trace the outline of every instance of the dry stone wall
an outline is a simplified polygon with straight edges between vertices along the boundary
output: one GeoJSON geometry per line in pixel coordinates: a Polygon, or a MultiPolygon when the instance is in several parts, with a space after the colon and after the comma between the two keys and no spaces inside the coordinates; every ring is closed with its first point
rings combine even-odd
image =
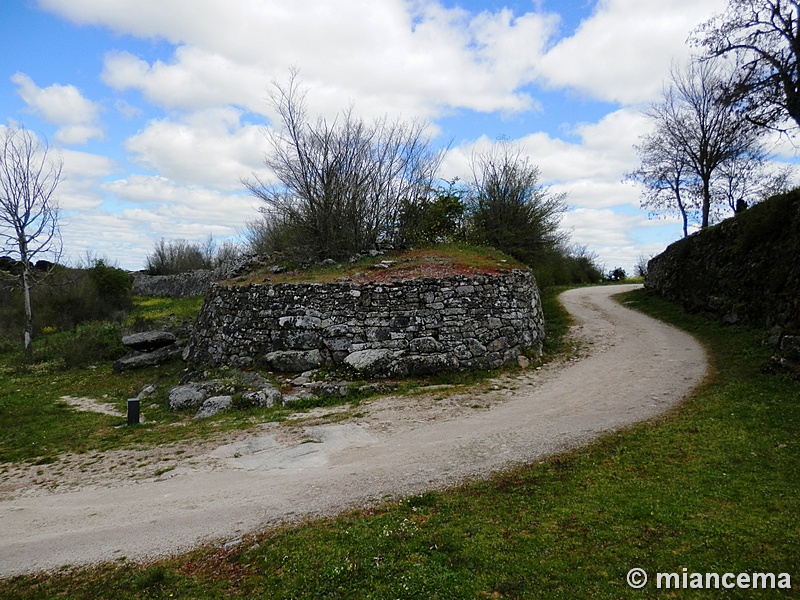
{"type": "Polygon", "coordinates": [[[193,272],[170,275],[149,275],[143,272],[137,272],[133,273],[132,293],[135,295],[180,298],[204,295],[211,285],[222,276],[216,270],[199,270],[193,272]]]}
{"type": "Polygon", "coordinates": [[[674,243],[649,262],[645,287],[666,299],[682,304],[687,310],[714,313],[725,323],[746,323],[761,328],[776,328],[783,333],[800,334],[800,195],[799,190],[760,203],[715,226],[674,243]]]}
{"type": "Polygon", "coordinates": [[[303,371],[324,366],[345,365],[370,376],[397,376],[473,368],[494,368],[517,361],[519,356],[529,350],[540,351],[544,336],[544,323],[538,289],[530,272],[517,270],[504,274],[409,280],[389,283],[370,283],[214,285],[210,288],[192,332],[185,356],[189,362],[214,366],[227,365],[238,367],[257,365],[280,371],[303,371]]]}

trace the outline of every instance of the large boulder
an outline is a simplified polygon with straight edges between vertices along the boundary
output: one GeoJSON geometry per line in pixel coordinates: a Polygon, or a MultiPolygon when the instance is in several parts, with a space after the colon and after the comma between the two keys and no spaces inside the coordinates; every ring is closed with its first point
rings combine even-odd
{"type": "Polygon", "coordinates": [[[177,342],[176,337],[172,333],[164,331],[148,331],[124,336],[122,339],[122,344],[132,349],[145,352],[168,346],[177,342]]]}
{"type": "Polygon", "coordinates": [[[402,353],[386,349],[367,349],[353,352],[345,357],[344,363],[348,365],[357,371],[366,375],[375,375],[385,371],[389,364],[402,353]]]}

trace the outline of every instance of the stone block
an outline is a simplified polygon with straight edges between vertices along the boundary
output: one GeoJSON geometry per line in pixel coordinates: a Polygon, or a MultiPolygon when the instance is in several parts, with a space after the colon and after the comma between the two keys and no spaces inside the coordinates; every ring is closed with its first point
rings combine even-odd
{"type": "Polygon", "coordinates": [[[146,351],[153,350],[174,344],[177,340],[175,335],[169,332],[163,331],[148,331],[124,336],[121,341],[124,346],[141,351],[146,351]]]}
{"type": "Polygon", "coordinates": [[[423,338],[412,339],[409,344],[409,349],[412,354],[422,354],[437,353],[442,350],[442,346],[434,337],[421,337],[423,338]]]}
{"type": "Polygon", "coordinates": [[[349,365],[357,371],[369,375],[375,375],[385,368],[398,356],[398,352],[386,349],[367,349],[354,352],[348,355],[344,360],[345,364],[349,365]]]}
{"type": "Polygon", "coordinates": [[[322,367],[325,362],[325,358],[319,350],[310,350],[306,351],[292,350],[270,352],[263,358],[271,369],[281,372],[302,372],[322,367]]]}

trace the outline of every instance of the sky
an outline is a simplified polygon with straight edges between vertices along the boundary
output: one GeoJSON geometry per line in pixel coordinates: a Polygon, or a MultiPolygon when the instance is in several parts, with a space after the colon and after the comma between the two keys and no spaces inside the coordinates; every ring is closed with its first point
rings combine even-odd
{"type": "MultiPolygon", "coordinates": [[[[274,83],[285,84],[294,68],[299,72],[311,114],[331,118],[350,105],[365,120],[381,117],[427,120],[433,147],[447,149],[440,172],[443,180],[469,180],[469,158],[501,138],[511,140],[540,168],[542,180],[554,192],[566,192],[569,209],[561,221],[574,243],[586,246],[608,270],[621,266],[631,273],[638,259],[656,254],[682,235],[678,219],[651,219],[640,207],[640,190],[622,179],[639,164],[633,145],[651,127],[641,110],[660,97],[671,66],[685,61],[691,52],[685,41],[696,26],[725,7],[725,0],[156,0],[3,0],[0,4],[0,127],[21,124],[47,139],[53,153],[63,158],[63,180],[58,188],[65,259],[75,264],[89,256],[102,257],[125,269],[140,270],[159,239],[235,241],[258,215],[259,201],[247,193],[240,180],[255,174],[268,181],[274,179],[264,165],[265,129],[277,125],[267,97],[274,83]]],[[[793,151],[783,148],[778,160],[793,160],[793,151]]]]}

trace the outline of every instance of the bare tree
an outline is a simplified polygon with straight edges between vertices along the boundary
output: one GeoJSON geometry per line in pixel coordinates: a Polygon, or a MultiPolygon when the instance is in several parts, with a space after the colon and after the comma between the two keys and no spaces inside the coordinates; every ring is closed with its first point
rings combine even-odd
{"type": "Polygon", "coordinates": [[[730,104],[739,106],[750,121],[763,126],[775,127],[790,117],[800,126],[800,65],[797,58],[800,53],[800,2],[793,0],[729,0],[727,10],[702,24],[693,34],[693,42],[705,48],[707,57],[732,57],[738,66],[735,77],[725,85],[725,100],[730,104]]]}
{"type": "Polygon", "coordinates": [[[473,155],[471,162],[473,180],[468,201],[471,206],[471,238],[478,242],[498,248],[520,260],[529,264],[544,254],[560,247],[566,241],[566,235],[559,230],[561,218],[566,209],[566,194],[551,192],[548,187],[541,184],[539,168],[523,155],[520,149],[507,141],[500,140],[489,152],[473,155]]]}
{"type": "Polygon", "coordinates": [[[724,211],[740,212],[749,206],[759,202],[769,197],[768,191],[780,185],[776,179],[780,177],[769,172],[767,162],[768,157],[763,148],[756,146],[753,150],[732,158],[722,163],[712,183],[712,195],[717,201],[716,206],[724,211]]]}
{"type": "Polygon", "coordinates": [[[760,148],[762,131],[751,122],[741,117],[732,106],[721,101],[721,93],[729,84],[731,74],[715,61],[691,61],[683,71],[673,67],[669,85],[665,88],[662,101],[651,106],[647,114],[656,126],[656,136],[660,138],[658,145],[675,152],[682,169],[687,167],[690,178],[696,178],[700,199],[701,229],[709,226],[713,198],[713,179],[723,165],[737,158],[752,155],[760,148]]]}
{"type": "Polygon", "coordinates": [[[278,179],[279,185],[267,184],[256,176],[242,183],[265,204],[262,211],[271,234],[290,240],[289,245],[303,248],[314,258],[343,258],[374,246],[380,236],[392,241],[395,237],[403,202],[425,197],[431,189],[443,152],[431,152],[424,122],[395,120],[384,117],[369,124],[354,115],[352,107],[344,111],[331,123],[322,118],[312,121],[307,113],[304,91],[299,87],[296,71],[285,88],[276,84],[270,99],[281,120],[281,127],[264,131],[270,146],[265,162],[278,179]]]}
{"type": "Polygon", "coordinates": [[[29,288],[34,284],[32,269],[34,259],[43,255],[50,255],[56,263],[60,257],[62,246],[59,227],[59,205],[54,195],[61,178],[62,160],[51,158],[49,146],[23,127],[5,127],[0,138],[0,238],[6,251],[17,255],[22,266],[21,282],[23,287],[25,308],[24,343],[26,354],[32,353],[32,313],[29,288]]]}
{"type": "Polygon", "coordinates": [[[640,157],[640,167],[626,175],[624,179],[643,185],[641,206],[649,211],[651,215],[678,213],[681,217],[683,234],[687,238],[689,224],[695,217],[700,207],[698,186],[687,157],[680,147],[672,143],[672,138],[657,125],[656,132],[642,136],[640,144],[634,147],[640,157]]]}

